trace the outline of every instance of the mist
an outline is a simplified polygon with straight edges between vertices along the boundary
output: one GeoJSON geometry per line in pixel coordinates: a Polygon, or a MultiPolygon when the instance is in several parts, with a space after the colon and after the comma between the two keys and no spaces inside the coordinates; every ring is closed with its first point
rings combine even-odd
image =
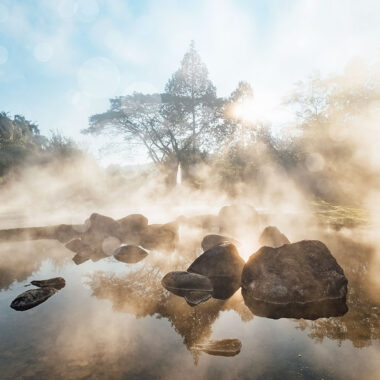
{"type": "Polygon", "coordinates": [[[378,145],[380,110],[379,5],[375,2],[248,2],[243,1],[143,2],[61,1],[56,7],[41,0],[35,6],[7,1],[0,5],[0,97],[0,351],[5,353],[0,365],[4,378],[142,378],[175,379],[181,370],[184,378],[217,379],[248,378],[374,379],[379,376],[380,340],[380,241],[380,156],[378,145]]]}

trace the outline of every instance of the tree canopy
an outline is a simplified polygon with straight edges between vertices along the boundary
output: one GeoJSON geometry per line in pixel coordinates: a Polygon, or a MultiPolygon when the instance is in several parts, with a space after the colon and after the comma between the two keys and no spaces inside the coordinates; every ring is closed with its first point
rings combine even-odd
{"type": "Polygon", "coordinates": [[[110,109],[104,113],[91,116],[89,121],[91,126],[82,132],[95,134],[107,132],[121,136],[126,142],[142,144],[153,162],[162,163],[173,161],[186,165],[199,157],[215,150],[221,140],[225,139],[229,133],[230,125],[226,120],[224,113],[227,100],[217,97],[216,89],[208,76],[208,71],[201,59],[192,42],[182,60],[179,68],[171,77],[166,84],[164,93],[158,94],[149,94],[135,93],[110,99],[110,109]]]}

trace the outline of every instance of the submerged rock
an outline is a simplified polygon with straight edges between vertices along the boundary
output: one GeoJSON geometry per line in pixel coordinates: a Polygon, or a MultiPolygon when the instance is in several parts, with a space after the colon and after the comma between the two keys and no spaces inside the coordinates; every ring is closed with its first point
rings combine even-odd
{"type": "Polygon", "coordinates": [[[45,280],[35,280],[31,281],[31,284],[36,286],[42,288],[50,287],[59,290],[66,286],[65,279],[61,277],[55,277],[57,278],[53,278],[45,280]]]}
{"type": "Polygon", "coordinates": [[[285,317],[315,319],[319,317],[341,315],[347,311],[346,301],[347,289],[347,280],[342,269],[338,264],[328,249],[322,242],[314,240],[305,240],[297,243],[284,245],[278,248],[263,247],[253,254],[245,265],[242,274],[242,291],[246,304],[255,314],[275,318],[285,317]]]}
{"type": "Polygon", "coordinates": [[[11,304],[10,307],[18,311],[24,311],[35,307],[44,302],[58,291],[54,288],[48,287],[44,287],[42,288],[29,290],[21,294],[14,299],[11,304]]]}
{"type": "Polygon", "coordinates": [[[240,256],[235,246],[230,243],[222,243],[206,251],[201,255],[191,264],[187,270],[188,272],[200,274],[207,277],[211,280],[213,287],[213,298],[225,299],[228,298],[240,287],[241,275],[245,262],[240,256]]]}
{"type": "Polygon", "coordinates": [[[117,249],[113,254],[115,258],[119,261],[126,263],[136,263],[144,259],[148,254],[145,250],[137,246],[131,245],[125,245],[127,246],[122,246],[117,249]]]}
{"type": "Polygon", "coordinates": [[[281,246],[285,244],[290,244],[290,242],[286,236],[279,231],[277,227],[273,226],[267,226],[263,231],[259,238],[259,242],[261,245],[276,248],[281,246]]]}
{"type": "Polygon", "coordinates": [[[164,287],[171,292],[176,295],[184,297],[187,302],[190,306],[194,306],[206,301],[212,297],[213,287],[211,281],[207,277],[197,274],[181,271],[173,271],[175,272],[170,272],[164,276],[161,282],[164,287]]]}
{"type": "Polygon", "coordinates": [[[232,238],[226,236],[214,234],[210,234],[205,236],[202,241],[201,244],[203,250],[206,251],[211,248],[222,243],[231,243],[237,245],[240,243],[236,240],[232,238]]]}
{"type": "Polygon", "coordinates": [[[222,340],[214,340],[216,341],[211,340],[205,343],[199,344],[194,345],[191,349],[197,351],[201,351],[207,353],[211,355],[220,356],[224,356],[229,357],[234,356],[240,353],[242,345],[240,339],[224,339],[222,340]]]}

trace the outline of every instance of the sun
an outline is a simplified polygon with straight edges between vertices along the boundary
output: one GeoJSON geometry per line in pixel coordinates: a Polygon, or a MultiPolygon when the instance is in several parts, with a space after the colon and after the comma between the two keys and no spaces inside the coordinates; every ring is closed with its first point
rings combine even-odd
{"type": "Polygon", "coordinates": [[[249,123],[253,123],[257,121],[258,120],[258,116],[253,97],[249,97],[251,98],[246,98],[239,102],[234,105],[233,110],[233,116],[238,120],[249,123]]]}

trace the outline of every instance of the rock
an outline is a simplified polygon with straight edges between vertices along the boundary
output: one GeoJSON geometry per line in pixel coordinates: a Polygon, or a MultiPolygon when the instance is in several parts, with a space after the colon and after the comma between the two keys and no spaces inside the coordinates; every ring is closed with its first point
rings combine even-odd
{"type": "Polygon", "coordinates": [[[188,226],[192,228],[202,229],[202,230],[210,232],[213,231],[218,231],[219,229],[219,220],[218,216],[210,214],[206,214],[202,215],[199,215],[190,217],[186,217],[182,215],[175,220],[182,225],[184,225],[188,226]]]}
{"type": "Polygon", "coordinates": [[[222,243],[206,251],[201,255],[191,264],[187,270],[188,272],[200,274],[209,278],[213,285],[213,298],[225,299],[230,297],[240,286],[241,275],[244,264],[244,260],[240,257],[236,248],[232,243],[222,243]]]}
{"type": "Polygon", "coordinates": [[[259,238],[259,242],[261,245],[276,248],[281,246],[285,244],[290,244],[290,242],[285,235],[280,232],[277,227],[273,226],[267,226],[263,231],[259,238]]]}
{"type": "Polygon", "coordinates": [[[214,340],[216,341],[211,340],[206,343],[199,344],[195,344],[195,345],[191,347],[192,350],[205,352],[211,355],[220,356],[224,356],[229,357],[234,356],[240,353],[242,345],[240,339],[224,339],[222,340],[214,340]]]}
{"type": "Polygon", "coordinates": [[[161,250],[165,251],[170,252],[174,250],[178,241],[178,224],[174,222],[175,223],[160,224],[156,224],[148,225],[142,232],[140,245],[147,249],[152,249],[161,250]]]}
{"type": "Polygon", "coordinates": [[[83,243],[84,242],[80,239],[73,239],[65,245],[65,247],[73,252],[78,253],[85,255],[87,254],[89,257],[94,251],[95,250],[88,245],[83,243]]]}
{"type": "Polygon", "coordinates": [[[82,239],[73,239],[64,246],[71,251],[77,253],[73,258],[74,264],[78,265],[82,264],[88,260],[98,261],[108,256],[103,252],[103,249],[95,248],[83,243],[82,239]]]}
{"type": "Polygon", "coordinates": [[[61,277],[55,277],[57,278],[53,278],[46,280],[35,280],[31,281],[31,284],[41,288],[50,287],[59,290],[65,287],[65,279],[61,277]]]}
{"type": "Polygon", "coordinates": [[[47,287],[42,288],[29,290],[21,294],[14,299],[11,304],[10,307],[18,311],[22,311],[30,309],[37,306],[45,301],[57,292],[57,290],[53,288],[47,287]]]}
{"type": "Polygon", "coordinates": [[[243,226],[246,228],[254,229],[258,227],[259,220],[259,216],[256,210],[251,206],[247,204],[234,204],[236,205],[225,206],[220,209],[218,216],[219,219],[220,233],[226,233],[234,236],[238,236],[238,232],[243,226]]]}
{"type": "Polygon", "coordinates": [[[115,258],[119,261],[126,263],[136,263],[144,259],[148,254],[145,250],[137,246],[131,245],[125,245],[127,246],[122,246],[116,250],[113,254],[115,258]]]}
{"type": "Polygon", "coordinates": [[[190,306],[194,306],[206,301],[211,298],[213,290],[212,284],[210,280],[206,277],[201,275],[187,272],[179,271],[170,272],[165,275],[161,282],[164,287],[171,292],[176,295],[184,297],[190,306]]]}
{"type": "Polygon", "coordinates": [[[315,319],[321,317],[335,316],[344,314],[347,310],[346,302],[347,288],[347,280],[342,269],[338,264],[328,249],[322,242],[314,240],[306,240],[291,244],[286,244],[277,248],[263,247],[253,254],[245,265],[242,274],[242,291],[245,302],[254,314],[274,318],[279,318],[283,317],[315,319]]]}
{"type": "Polygon", "coordinates": [[[231,243],[235,245],[237,245],[240,243],[236,240],[222,235],[210,234],[211,235],[206,235],[203,239],[201,243],[202,249],[205,251],[213,247],[222,243],[231,243]]]}
{"type": "Polygon", "coordinates": [[[103,251],[102,249],[97,248],[93,248],[88,245],[83,243],[82,239],[74,239],[65,245],[66,248],[76,253],[72,260],[73,260],[76,265],[80,265],[90,259],[94,262],[98,261],[103,258],[108,257],[103,251]]]}
{"type": "Polygon", "coordinates": [[[113,237],[120,238],[121,232],[119,223],[113,219],[96,213],[93,213],[88,220],[84,223],[89,225],[88,230],[82,234],[81,239],[83,243],[90,246],[94,248],[101,248],[104,240],[108,237],[113,237]]]}
{"type": "Polygon", "coordinates": [[[61,224],[54,229],[54,233],[53,234],[54,238],[61,242],[61,243],[65,243],[76,237],[77,237],[81,234],[80,233],[74,229],[72,225],[69,225],[61,224]]]}
{"type": "Polygon", "coordinates": [[[140,244],[141,236],[142,231],[147,228],[148,224],[148,219],[144,216],[140,214],[131,214],[117,221],[120,226],[120,230],[122,241],[127,242],[130,244],[136,244],[136,245],[140,244]]]}

